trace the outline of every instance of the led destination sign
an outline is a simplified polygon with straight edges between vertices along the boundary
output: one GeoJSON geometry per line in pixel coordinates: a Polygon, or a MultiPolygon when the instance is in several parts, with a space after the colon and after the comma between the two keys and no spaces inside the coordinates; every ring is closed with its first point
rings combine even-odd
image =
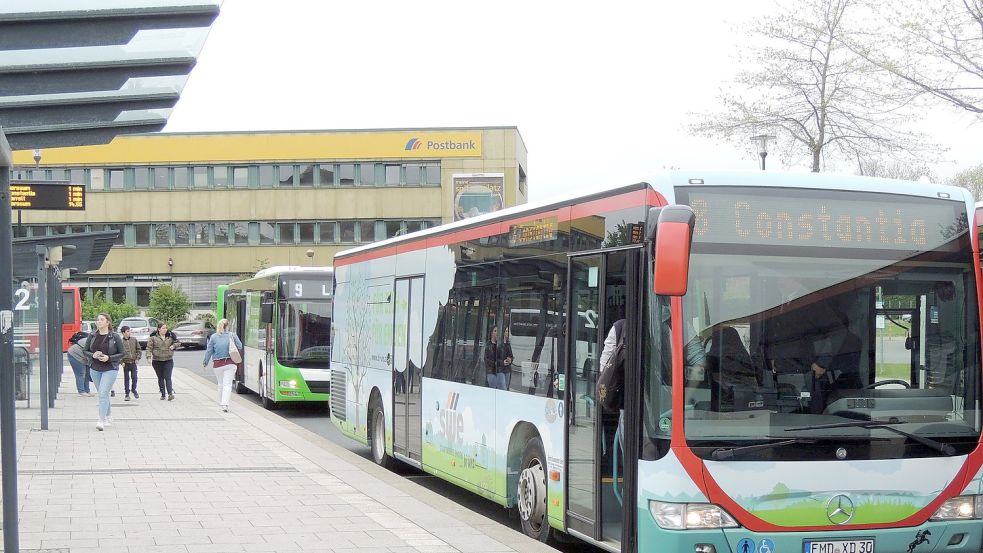
{"type": "Polygon", "coordinates": [[[74,185],[66,183],[12,182],[10,188],[11,209],[22,210],[85,210],[85,187],[81,185],[74,185]]]}
{"type": "Polygon", "coordinates": [[[332,284],[330,280],[313,280],[291,279],[285,279],[281,281],[283,298],[290,299],[329,299],[332,294],[332,284]]]}
{"type": "Polygon", "coordinates": [[[840,192],[815,192],[823,197],[793,195],[781,196],[782,190],[769,191],[769,197],[755,194],[708,191],[699,190],[681,194],[693,209],[696,216],[693,240],[698,243],[787,245],[810,247],[840,247],[903,250],[920,250],[933,249],[953,239],[968,229],[961,203],[931,199],[915,201],[906,198],[902,201],[889,195],[840,192]]]}
{"type": "Polygon", "coordinates": [[[516,224],[510,225],[509,234],[509,247],[516,247],[543,242],[551,241],[557,239],[558,225],[558,219],[554,216],[516,224]]]}

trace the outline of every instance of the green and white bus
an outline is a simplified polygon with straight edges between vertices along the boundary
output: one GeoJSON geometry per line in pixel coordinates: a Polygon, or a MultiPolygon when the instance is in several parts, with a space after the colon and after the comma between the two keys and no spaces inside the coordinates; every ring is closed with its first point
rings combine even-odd
{"type": "Polygon", "coordinates": [[[558,531],[618,553],[661,551],[709,553],[980,551],[983,544],[983,448],[981,442],[980,266],[972,197],[962,188],[912,182],[821,174],[670,172],[645,182],[533,206],[516,207],[342,252],[334,257],[336,283],[330,417],[343,433],[370,446],[375,462],[410,464],[518,511],[523,531],[541,541],[558,531]],[[594,402],[605,338],[617,320],[624,320],[624,418],[594,402]],[[907,336],[880,333],[886,319],[904,321],[907,336]]]}
{"type": "Polygon", "coordinates": [[[330,267],[309,267],[285,266],[262,269],[253,278],[217,287],[217,317],[229,319],[231,328],[241,337],[244,347],[243,361],[237,371],[234,388],[238,394],[250,391],[257,393],[267,409],[274,409],[282,402],[327,402],[330,398],[330,357],[333,272],[330,267]]]}

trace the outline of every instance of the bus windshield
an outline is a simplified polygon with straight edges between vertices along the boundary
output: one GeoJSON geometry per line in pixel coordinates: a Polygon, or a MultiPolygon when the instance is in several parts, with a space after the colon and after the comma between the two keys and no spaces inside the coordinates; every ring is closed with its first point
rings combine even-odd
{"type": "Polygon", "coordinates": [[[331,310],[331,301],[317,300],[292,300],[280,302],[279,311],[280,315],[279,334],[277,342],[277,359],[281,364],[294,367],[328,368],[330,356],[331,310]]]}
{"type": "Polygon", "coordinates": [[[784,189],[683,188],[676,194],[696,212],[689,290],[683,300],[685,425],[688,444],[703,458],[720,458],[719,451],[757,444],[733,459],[805,460],[834,455],[838,458],[880,459],[964,454],[976,448],[980,433],[980,334],[974,266],[965,204],[952,200],[854,192],[784,189]]]}

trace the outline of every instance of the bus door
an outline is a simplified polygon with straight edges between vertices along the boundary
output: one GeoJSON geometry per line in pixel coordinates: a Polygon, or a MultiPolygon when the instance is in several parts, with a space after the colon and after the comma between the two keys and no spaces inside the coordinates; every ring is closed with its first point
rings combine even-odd
{"type": "MultiPolygon", "coordinates": [[[[606,410],[596,402],[595,387],[601,368],[600,361],[605,339],[616,321],[626,319],[622,332],[626,343],[625,358],[626,408],[638,401],[629,401],[637,382],[637,341],[633,338],[639,330],[642,274],[641,249],[633,248],[609,252],[572,256],[569,260],[569,290],[571,294],[567,316],[569,363],[567,370],[568,435],[567,440],[567,525],[570,530],[627,552],[631,547],[622,548],[623,535],[632,536],[633,528],[625,528],[625,520],[633,527],[635,508],[633,499],[637,440],[623,441],[619,432],[620,413],[606,410]]],[[[624,435],[631,435],[634,425],[630,423],[624,435]]]]}
{"type": "Polygon", "coordinates": [[[416,464],[421,463],[422,435],[421,394],[423,359],[423,309],[424,281],[423,277],[396,279],[393,366],[393,447],[395,455],[416,464]]]}

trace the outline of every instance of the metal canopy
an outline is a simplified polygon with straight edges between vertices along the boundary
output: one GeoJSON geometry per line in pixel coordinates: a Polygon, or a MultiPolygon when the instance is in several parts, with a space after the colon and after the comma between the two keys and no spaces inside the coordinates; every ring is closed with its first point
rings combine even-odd
{"type": "Polygon", "coordinates": [[[180,94],[219,9],[219,0],[129,0],[123,8],[121,2],[110,0],[4,0],[0,5],[0,126],[13,150],[107,143],[119,134],[162,130],[180,94]]]}
{"type": "Polygon", "coordinates": [[[97,270],[102,266],[118,235],[118,231],[104,231],[18,239],[13,239],[13,278],[18,279],[36,276],[37,270],[37,260],[35,252],[35,246],[40,245],[50,247],[73,245],[77,249],[72,253],[66,253],[58,266],[62,269],[75,269],[79,274],[97,270]]]}

